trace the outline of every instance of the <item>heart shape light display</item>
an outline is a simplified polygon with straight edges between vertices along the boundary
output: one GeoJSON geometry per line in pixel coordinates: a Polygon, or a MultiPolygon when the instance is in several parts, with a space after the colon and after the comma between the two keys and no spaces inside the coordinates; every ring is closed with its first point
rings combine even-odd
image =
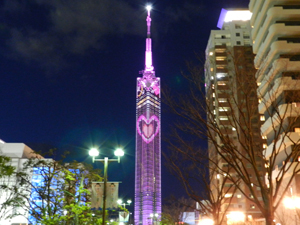
{"type": "Polygon", "coordinates": [[[143,115],[142,115],[138,118],[137,123],[137,130],[139,134],[143,139],[146,143],[147,143],[151,142],[158,133],[159,131],[159,121],[158,117],[154,115],[152,116],[148,119],[143,115]]]}

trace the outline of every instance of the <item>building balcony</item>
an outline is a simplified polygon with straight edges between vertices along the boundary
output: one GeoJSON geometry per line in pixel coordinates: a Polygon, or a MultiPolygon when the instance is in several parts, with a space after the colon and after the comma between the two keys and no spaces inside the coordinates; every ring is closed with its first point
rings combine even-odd
{"type": "Polygon", "coordinates": [[[287,149],[291,146],[295,144],[299,144],[300,142],[300,133],[296,132],[290,132],[280,135],[280,136],[277,142],[275,144],[274,142],[270,144],[267,148],[264,153],[267,160],[270,156],[275,148],[277,152],[278,150],[278,155],[280,151],[283,151],[287,149]]]}
{"type": "Polygon", "coordinates": [[[269,8],[271,0],[266,0],[268,1],[264,1],[263,7],[260,12],[258,18],[254,23],[254,27],[252,31],[252,36],[255,41],[253,48],[254,53],[259,54],[260,49],[262,46],[267,49],[268,44],[265,42],[266,36],[273,36],[274,30],[281,31],[281,36],[286,36],[291,30],[300,29],[295,26],[290,27],[280,23],[276,24],[276,21],[288,21],[300,19],[300,9],[284,9],[280,6],[274,7],[269,8]],[[284,29],[278,30],[280,26],[284,26],[284,29]]]}
{"type": "MultiPolygon", "coordinates": [[[[272,42],[269,49],[270,49],[267,54],[262,53],[264,49],[260,50],[261,53],[258,53],[254,60],[255,67],[260,69],[260,70],[263,74],[264,72],[274,60],[278,58],[279,55],[286,54],[294,55],[299,54],[300,50],[300,43],[289,43],[285,40],[280,40],[282,41],[276,41],[272,42]]],[[[300,26],[297,26],[298,30],[300,30],[300,26]]]]}
{"type": "Polygon", "coordinates": [[[300,88],[300,80],[294,80],[290,77],[280,77],[282,78],[278,78],[274,81],[274,85],[268,90],[264,96],[259,96],[263,98],[262,102],[258,105],[258,109],[260,114],[264,114],[265,111],[276,101],[278,97],[283,91],[290,90],[299,90],[300,88]]]}
{"type": "Polygon", "coordinates": [[[291,61],[287,58],[280,58],[276,60],[275,60],[272,65],[272,69],[265,75],[264,73],[258,72],[257,73],[257,82],[261,82],[261,85],[259,86],[257,92],[259,97],[260,96],[264,96],[266,92],[269,89],[271,81],[273,80],[276,75],[282,73],[282,72],[295,71],[300,71],[300,63],[297,61],[291,61]]]}
{"type": "Polygon", "coordinates": [[[278,125],[283,123],[284,121],[290,117],[299,117],[300,113],[300,107],[296,107],[298,106],[295,104],[283,104],[278,107],[278,113],[277,113],[271,117],[268,118],[261,127],[261,130],[262,136],[267,136],[272,130],[273,132],[274,127],[278,126],[278,125]]]}
{"type": "MultiPolygon", "coordinates": [[[[291,176],[294,172],[295,171],[300,169],[300,163],[298,162],[287,162],[285,166],[286,170],[288,167],[288,169],[285,173],[284,175],[285,179],[286,179],[291,176]]],[[[273,180],[275,180],[279,174],[280,178],[282,175],[279,173],[283,173],[282,172],[280,168],[284,165],[277,165],[275,169],[273,170],[272,175],[273,180]]]]}

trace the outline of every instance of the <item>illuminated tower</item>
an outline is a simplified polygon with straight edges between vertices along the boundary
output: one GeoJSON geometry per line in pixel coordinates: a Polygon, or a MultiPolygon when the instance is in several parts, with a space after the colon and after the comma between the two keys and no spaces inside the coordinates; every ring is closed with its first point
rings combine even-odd
{"type": "Polygon", "coordinates": [[[136,156],[135,179],[135,210],[134,215],[135,225],[144,225],[153,224],[161,212],[161,143],[160,120],[161,109],[160,102],[160,78],[155,77],[155,72],[152,63],[152,49],[150,34],[151,21],[150,14],[151,7],[147,7],[148,13],[147,20],[147,33],[145,59],[145,69],[141,71],[142,77],[137,78],[136,107],[136,156]]]}

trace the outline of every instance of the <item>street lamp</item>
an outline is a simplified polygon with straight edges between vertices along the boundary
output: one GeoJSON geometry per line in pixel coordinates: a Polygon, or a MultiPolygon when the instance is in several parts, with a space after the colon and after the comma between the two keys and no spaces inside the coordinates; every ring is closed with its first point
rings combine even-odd
{"type": "MultiPolygon", "coordinates": [[[[127,203],[123,202],[125,203],[123,203],[122,199],[118,199],[117,202],[119,205],[123,205],[124,209],[125,209],[126,209],[126,205],[129,205],[133,202],[131,200],[127,200],[127,203]]],[[[124,211],[124,220],[125,218],[125,210],[124,211]]]]}
{"type": "Polygon", "coordinates": [[[245,221],[245,214],[243,212],[237,211],[231,211],[230,213],[226,215],[227,217],[227,224],[230,224],[241,223],[245,221]]]}
{"type": "Polygon", "coordinates": [[[156,214],[151,213],[150,215],[152,222],[152,224],[156,224],[157,219],[158,217],[158,213],[154,213],[156,214]]]}
{"type": "Polygon", "coordinates": [[[118,161],[116,162],[120,163],[120,157],[124,155],[124,151],[123,150],[119,148],[115,150],[114,154],[119,158],[117,159],[108,159],[108,157],[104,157],[104,159],[95,159],[99,154],[99,150],[95,148],[93,148],[89,151],[89,155],[93,157],[93,162],[98,161],[104,163],[104,181],[103,198],[103,204],[102,211],[103,209],[102,216],[102,225],[105,225],[105,218],[106,200],[106,191],[107,177],[107,173],[108,163],[111,162],[118,161]]]}

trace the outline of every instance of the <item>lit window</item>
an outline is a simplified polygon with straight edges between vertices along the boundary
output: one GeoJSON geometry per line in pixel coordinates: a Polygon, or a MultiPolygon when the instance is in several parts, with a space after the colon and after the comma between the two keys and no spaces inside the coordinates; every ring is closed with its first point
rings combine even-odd
{"type": "Polygon", "coordinates": [[[227,58],[224,56],[219,56],[215,58],[217,59],[215,60],[219,61],[223,61],[227,58]]]}
{"type": "Polygon", "coordinates": [[[232,197],[232,193],[226,193],[228,194],[224,194],[226,195],[223,197],[228,198],[232,197]]]}
{"type": "Polygon", "coordinates": [[[210,52],[209,55],[212,56],[213,54],[213,52],[210,52]]]}
{"type": "Polygon", "coordinates": [[[227,99],[225,98],[219,98],[218,101],[221,102],[227,102],[227,99]]]}
{"type": "Polygon", "coordinates": [[[262,114],[260,117],[260,121],[265,121],[265,118],[262,114]]]}
{"type": "Polygon", "coordinates": [[[213,68],[210,68],[211,73],[213,70],[213,68]]]}
{"type": "Polygon", "coordinates": [[[221,115],[220,120],[228,120],[228,117],[222,116],[221,115]]]}
{"type": "Polygon", "coordinates": [[[222,86],[226,85],[226,82],[222,81],[218,81],[218,83],[217,84],[222,86]]]}
{"type": "Polygon", "coordinates": [[[214,78],[214,76],[211,76],[211,80],[215,79],[214,78]]]}
{"type": "Polygon", "coordinates": [[[300,128],[297,127],[295,128],[294,129],[295,132],[300,133],[300,128]]]}
{"type": "Polygon", "coordinates": [[[237,196],[237,198],[241,198],[242,197],[239,193],[237,196]]]}
{"type": "Polygon", "coordinates": [[[262,101],[262,99],[258,99],[258,102],[261,103],[262,101]]]}
{"type": "Polygon", "coordinates": [[[220,174],[217,174],[216,178],[219,179],[220,179],[220,174]]]}
{"type": "Polygon", "coordinates": [[[216,73],[216,76],[218,79],[223,78],[227,76],[227,73],[216,73]]]}
{"type": "Polygon", "coordinates": [[[250,207],[251,209],[255,209],[255,205],[253,204],[251,204],[250,207]]]}
{"type": "Polygon", "coordinates": [[[215,97],[215,93],[213,93],[213,97],[215,97]]]}
{"type": "Polygon", "coordinates": [[[262,136],[262,139],[267,139],[267,136],[262,136]]]}
{"type": "Polygon", "coordinates": [[[264,143],[263,146],[264,150],[265,149],[267,148],[267,144],[264,143]]]}
{"type": "Polygon", "coordinates": [[[222,111],[229,111],[229,107],[219,107],[219,111],[221,112],[222,111]]]}
{"type": "Polygon", "coordinates": [[[257,86],[260,86],[261,84],[261,82],[259,82],[258,81],[257,86]]]}
{"type": "Polygon", "coordinates": [[[236,131],[236,128],[234,127],[232,127],[232,131],[236,131]]]}

